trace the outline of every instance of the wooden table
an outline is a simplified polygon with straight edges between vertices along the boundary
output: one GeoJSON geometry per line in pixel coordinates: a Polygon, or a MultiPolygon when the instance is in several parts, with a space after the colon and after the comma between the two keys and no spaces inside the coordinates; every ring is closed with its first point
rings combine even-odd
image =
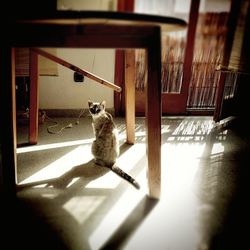
{"type": "MultiPolygon", "coordinates": [[[[8,150],[3,149],[3,187],[7,190],[15,190],[16,182],[16,121],[15,98],[15,73],[14,52],[16,47],[30,47],[81,48],[112,48],[131,49],[142,48],[147,51],[148,73],[148,82],[146,88],[146,111],[145,115],[147,154],[148,161],[147,168],[148,190],[149,196],[153,198],[160,198],[161,177],[161,32],[179,29],[183,29],[187,24],[182,20],[174,18],[130,13],[85,11],[76,12],[74,11],[66,12],[56,12],[52,15],[20,18],[10,22],[10,34],[1,50],[5,65],[1,67],[3,75],[2,79],[5,83],[1,93],[6,99],[4,106],[7,111],[5,118],[6,124],[2,126],[5,131],[5,138],[3,148],[7,146],[8,150]]],[[[135,114],[134,110],[135,100],[135,86],[133,80],[128,80],[125,85],[126,107],[127,142],[134,143],[135,114]]],[[[33,80],[31,81],[31,89],[32,101],[30,113],[30,119],[37,121],[30,126],[36,143],[38,127],[37,122],[38,107],[37,88],[32,82],[37,82],[37,72],[33,71],[30,76],[33,80]]]]}

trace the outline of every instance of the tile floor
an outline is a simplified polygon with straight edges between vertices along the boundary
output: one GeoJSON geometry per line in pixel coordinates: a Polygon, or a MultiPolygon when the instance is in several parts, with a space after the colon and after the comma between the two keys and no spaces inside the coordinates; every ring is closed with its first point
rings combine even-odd
{"type": "MultiPolygon", "coordinates": [[[[247,231],[249,216],[248,202],[249,198],[250,136],[246,125],[233,121],[227,126],[214,127],[213,117],[162,117],[162,195],[159,201],[147,197],[145,139],[144,118],[136,118],[136,142],[134,146],[125,145],[125,131],[124,118],[115,118],[120,134],[121,154],[117,162],[119,166],[137,179],[141,186],[139,191],[113,173],[93,165],[90,148],[93,137],[90,116],[80,119],[80,124],[70,129],[66,129],[60,134],[48,134],[47,129],[52,123],[47,121],[39,127],[39,144],[34,146],[24,146],[27,139],[27,127],[18,126],[17,177],[19,187],[16,200],[5,202],[3,216],[5,220],[3,238],[7,245],[6,249],[16,249],[16,243],[20,249],[64,249],[81,250],[90,249],[199,250],[247,249],[248,238],[247,231]],[[13,239],[8,241],[7,235],[13,239]]],[[[72,118],[55,118],[61,126],[52,128],[56,130],[72,121],[72,118]]]]}

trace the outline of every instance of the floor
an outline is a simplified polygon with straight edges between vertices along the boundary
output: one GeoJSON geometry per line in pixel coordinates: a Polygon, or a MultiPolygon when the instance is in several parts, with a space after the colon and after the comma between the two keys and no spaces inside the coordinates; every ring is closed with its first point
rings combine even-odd
{"type": "Polygon", "coordinates": [[[47,120],[39,126],[39,144],[34,146],[27,146],[27,125],[18,126],[17,175],[19,187],[16,199],[4,205],[5,229],[3,238],[7,245],[6,249],[16,249],[16,245],[22,249],[68,249],[73,250],[92,249],[195,250],[247,249],[248,242],[247,233],[249,222],[249,194],[250,138],[248,128],[236,119],[225,125],[215,126],[212,117],[192,117],[162,117],[162,192],[160,201],[147,197],[145,132],[144,118],[136,118],[136,142],[133,146],[125,144],[126,132],[123,118],[115,118],[119,130],[121,153],[117,163],[121,168],[133,176],[141,185],[140,191],[107,169],[98,167],[93,164],[90,148],[93,137],[90,117],[81,118],[78,126],[72,118],[53,118],[59,124],[55,127],[49,127],[55,123],[47,120]],[[59,132],[61,127],[68,125],[70,122],[74,126],[59,132]],[[13,240],[9,240],[6,236],[11,236],[13,240]],[[54,132],[48,134],[47,129],[54,132]]]}

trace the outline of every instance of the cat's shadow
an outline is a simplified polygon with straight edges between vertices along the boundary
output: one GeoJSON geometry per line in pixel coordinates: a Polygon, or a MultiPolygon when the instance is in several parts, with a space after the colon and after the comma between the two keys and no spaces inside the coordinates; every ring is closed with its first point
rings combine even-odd
{"type": "MultiPolygon", "coordinates": [[[[94,159],[91,159],[91,160],[83,164],[78,165],[73,167],[68,171],[62,175],[58,177],[49,179],[41,180],[28,183],[20,184],[17,185],[17,190],[20,191],[26,188],[34,187],[36,186],[45,185],[45,189],[47,187],[52,187],[60,189],[68,188],[67,187],[71,182],[74,178],[78,178],[78,177],[87,179],[91,179],[91,181],[100,177],[104,175],[108,172],[111,171],[110,168],[103,167],[95,164],[94,159]]],[[[120,155],[130,148],[131,145],[125,143],[120,146],[120,155]]]]}
{"type": "Polygon", "coordinates": [[[21,190],[25,188],[37,186],[45,184],[47,185],[44,187],[52,187],[62,189],[66,188],[73,179],[79,177],[90,178],[91,180],[96,179],[102,176],[108,172],[109,171],[110,171],[108,168],[99,166],[94,163],[94,159],[93,159],[89,161],[89,162],[75,166],[68,171],[62,175],[58,177],[49,179],[41,180],[33,182],[21,184],[17,185],[17,190],[21,190]]]}

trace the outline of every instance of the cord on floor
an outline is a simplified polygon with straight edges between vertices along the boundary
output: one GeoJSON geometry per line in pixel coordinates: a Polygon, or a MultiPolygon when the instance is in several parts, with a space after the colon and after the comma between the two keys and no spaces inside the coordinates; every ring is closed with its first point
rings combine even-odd
{"type": "MultiPolygon", "coordinates": [[[[73,123],[70,123],[65,126],[64,125],[61,129],[54,131],[51,129],[54,128],[60,125],[57,120],[50,118],[52,117],[49,117],[45,111],[42,111],[43,116],[44,114],[45,120],[47,120],[54,123],[56,124],[47,127],[47,132],[51,134],[61,134],[65,129],[72,128],[74,126],[73,123]]],[[[77,125],[79,125],[81,116],[86,112],[86,109],[82,109],[80,112],[78,117],[74,124],[77,125]]]]}

